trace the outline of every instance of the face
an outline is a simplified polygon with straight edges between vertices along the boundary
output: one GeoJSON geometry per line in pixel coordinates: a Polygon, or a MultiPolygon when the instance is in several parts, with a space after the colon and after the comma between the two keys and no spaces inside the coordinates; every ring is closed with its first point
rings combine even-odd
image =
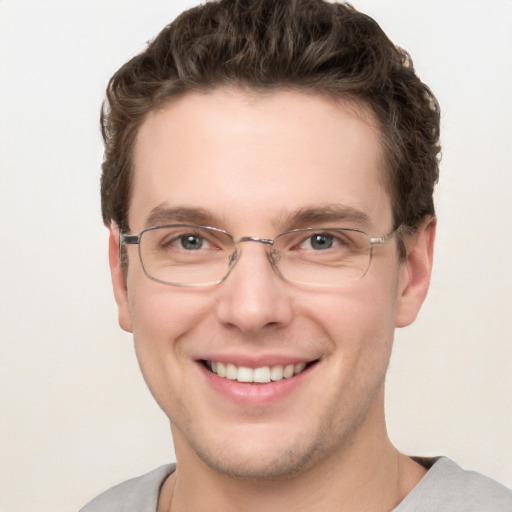
{"type": "MultiPolygon", "coordinates": [[[[147,384],[171,422],[178,463],[198,459],[218,472],[240,477],[277,478],[303,471],[357,449],[371,449],[384,433],[383,388],[395,326],[412,322],[428,286],[428,240],[418,252],[421,270],[411,257],[400,264],[395,241],[375,247],[369,272],[360,280],[340,287],[305,287],[286,282],[272,269],[264,244],[243,242],[240,258],[226,280],[218,285],[196,288],[180,288],[152,281],[144,275],[135,246],[127,246],[129,264],[125,281],[118,262],[116,229],[111,230],[111,267],[121,326],[134,334],[137,355],[147,384]],[[266,376],[267,368],[277,373],[277,380],[265,383],[242,383],[211,372],[211,361],[238,372],[238,378],[249,367],[266,376]],[[287,366],[297,373],[293,377],[278,379],[287,366]]],[[[358,212],[345,218],[343,226],[365,230],[370,236],[382,236],[392,231],[392,214],[386,184],[379,138],[369,113],[354,105],[332,103],[322,97],[282,91],[266,95],[249,94],[234,89],[220,89],[207,94],[191,93],[150,116],[141,127],[135,149],[133,190],[129,214],[130,231],[136,234],[153,223],[165,224],[185,222],[225,229],[236,238],[244,236],[272,238],[284,231],[300,227],[297,214],[316,210],[310,221],[313,226],[332,223],[332,210],[358,212]]],[[[423,229],[411,244],[411,255],[422,236],[423,229]]]]}

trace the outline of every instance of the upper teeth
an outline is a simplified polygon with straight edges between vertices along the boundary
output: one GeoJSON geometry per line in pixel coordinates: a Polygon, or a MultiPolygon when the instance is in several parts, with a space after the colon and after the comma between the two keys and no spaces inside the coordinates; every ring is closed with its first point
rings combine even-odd
{"type": "Polygon", "coordinates": [[[289,378],[302,372],[306,366],[306,363],[291,364],[285,365],[265,366],[257,368],[250,368],[227,363],[208,361],[208,367],[220,377],[226,378],[232,380],[236,380],[239,382],[249,383],[253,382],[258,383],[267,383],[271,381],[278,381],[284,378],[289,378]]]}

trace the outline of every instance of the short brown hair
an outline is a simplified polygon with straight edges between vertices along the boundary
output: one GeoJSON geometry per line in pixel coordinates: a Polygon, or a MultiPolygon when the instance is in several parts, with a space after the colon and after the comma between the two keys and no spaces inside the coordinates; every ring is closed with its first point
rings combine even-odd
{"type": "Polygon", "coordinates": [[[131,59],[114,74],[107,87],[107,96],[102,108],[101,123],[105,146],[101,191],[103,220],[108,225],[113,221],[123,230],[129,230],[128,221],[133,151],[138,130],[148,114],[170,100],[191,91],[204,91],[223,86],[240,86],[262,91],[287,88],[361,102],[371,109],[379,125],[389,174],[389,187],[395,226],[403,224],[415,230],[427,215],[434,215],[433,190],[438,178],[439,154],[439,105],[430,90],[416,75],[409,54],[391,42],[376,22],[347,4],[334,4],[319,0],[219,0],[187,10],[162,30],[143,52],[131,59]]]}

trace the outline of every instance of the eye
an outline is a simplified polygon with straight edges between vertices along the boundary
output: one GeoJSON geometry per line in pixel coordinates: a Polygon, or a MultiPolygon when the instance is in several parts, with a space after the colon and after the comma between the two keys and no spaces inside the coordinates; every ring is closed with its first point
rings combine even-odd
{"type": "Polygon", "coordinates": [[[191,234],[184,234],[174,240],[174,245],[178,245],[182,248],[188,251],[189,250],[193,251],[201,249],[204,247],[208,247],[208,242],[202,237],[197,235],[191,234]]]}
{"type": "Polygon", "coordinates": [[[334,246],[339,245],[340,241],[332,235],[327,233],[315,233],[302,242],[300,246],[301,249],[326,250],[331,248],[334,246]]]}
{"type": "Polygon", "coordinates": [[[212,248],[212,244],[208,239],[208,234],[199,232],[185,232],[182,230],[171,229],[169,230],[163,230],[162,237],[158,242],[158,248],[167,251],[175,251],[194,252],[212,248]]]}

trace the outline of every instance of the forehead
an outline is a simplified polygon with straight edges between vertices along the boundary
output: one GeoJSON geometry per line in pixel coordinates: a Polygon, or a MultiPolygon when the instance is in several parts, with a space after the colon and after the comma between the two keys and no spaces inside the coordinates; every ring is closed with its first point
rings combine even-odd
{"type": "Polygon", "coordinates": [[[262,94],[234,89],[219,89],[206,93],[191,93],[169,103],[149,116],[139,130],[134,153],[134,171],[129,218],[132,231],[147,227],[148,219],[155,218],[154,211],[202,210],[202,221],[209,218],[227,229],[237,229],[227,223],[242,223],[254,227],[283,223],[298,211],[342,208],[362,213],[369,223],[377,223],[380,218],[390,216],[389,198],[386,191],[381,144],[373,117],[366,108],[354,103],[334,102],[322,96],[289,91],[280,91],[262,94]]]}

